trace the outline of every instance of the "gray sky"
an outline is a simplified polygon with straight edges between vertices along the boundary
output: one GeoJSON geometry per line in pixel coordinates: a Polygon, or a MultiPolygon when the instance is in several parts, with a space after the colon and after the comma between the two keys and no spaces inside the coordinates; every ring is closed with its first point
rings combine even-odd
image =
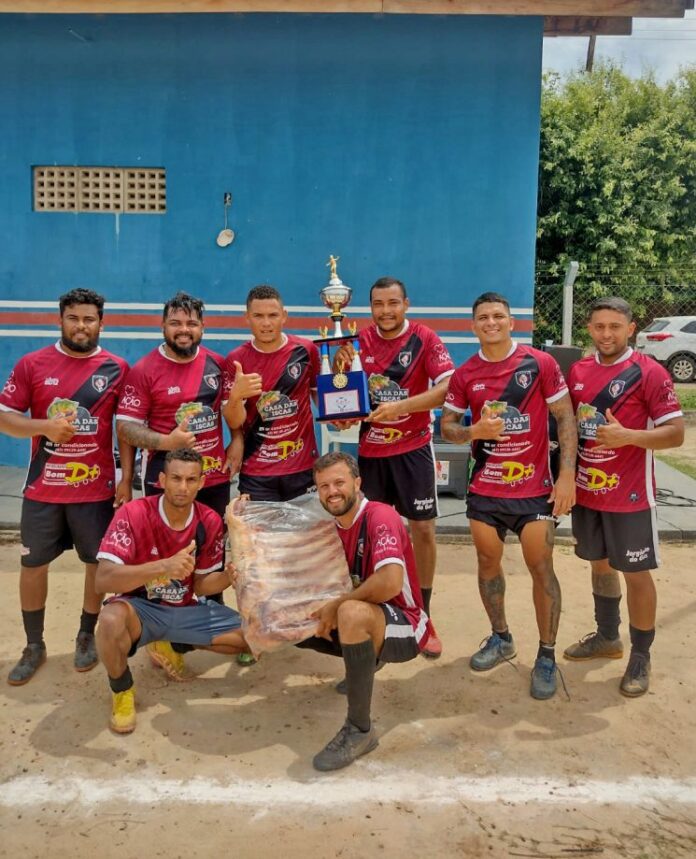
{"type": "MultiPolygon", "coordinates": [[[[596,39],[595,63],[604,59],[611,59],[621,65],[627,74],[636,78],[651,68],[659,81],[663,82],[675,76],[681,66],[696,65],[696,10],[687,11],[684,19],[655,19],[635,18],[633,22],[633,34],[629,36],[613,37],[601,36],[596,39]]],[[[584,68],[588,42],[588,38],[546,38],[544,42],[543,66],[545,71],[553,70],[563,73],[584,68]]]]}

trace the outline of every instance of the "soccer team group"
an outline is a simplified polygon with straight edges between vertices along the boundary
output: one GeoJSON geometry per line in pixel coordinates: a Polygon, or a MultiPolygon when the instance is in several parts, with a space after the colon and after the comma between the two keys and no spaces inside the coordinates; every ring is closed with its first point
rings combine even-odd
{"type": "MultiPolygon", "coordinates": [[[[517,534],[531,578],[540,645],[531,675],[531,696],[547,700],[556,692],[555,646],[562,596],[553,565],[554,528],[559,517],[571,511],[577,556],[590,562],[597,629],[564,651],[567,659],[621,658],[624,651],[619,633],[620,571],[626,583],[631,649],[619,691],[632,698],[648,691],[657,596],[651,571],[659,564],[652,451],[683,443],[683,416],[667,371],[628,345],[635,328],[630,307],[618,297],[596,300],[587,323],[595,352],[571,366],[567,382],[552,355],[513,340],[514,321],[506,298],[496,293],[483,293],[472,305],[472,327],[481,349],[457,369],[439,337],[427,326],[408,318],[407,290],[399,280],[384,277],[370,288],[372,323],[358,334],[361,363],[368,376],[372,413],[361,422],[358,460],[340,451],[318,456],[312,408],[320,362],[315,343],[284,332],[288,315],[278,290],[264,284],[249,291],[246,308],[251,338],[224,358],[203,346],[204,305],[181,291],[163,306],[163,342],[132,366],[99,346],[105,299],[89,289],[75,289],[60,297],[60,340],[19,360],[0,394],[0,432],[31,440],[31,456],[22,505],[20,599],[27,644],[7,680],[15,686],[28,682],[45,661],[44,623],[49,563],[73,546],[85,566],[84,600],[73,660],[76,671],[88,671],[102,660],[112,693],[111,729],[131,733],[136,723],[134,686],[128,660],[143,645],[154,663],[175,680],[186,678],[185,651],[200,647],[252,663],[237,611],[224,604],[223,591],[235,583],[236,571],[224,563],[225,517],[232,477],[239,475],[238,491],[254,501],[290,501],[312,490],[335,520],[355,589],[317,610],[318,634],[299,645],[343,658],[346,677],[335,687],[347,696],[346,722],[312,761],[322,771],[342,768],[378,745],[370,714],[374,675],[385,663],[440,656],[443,648],[432,621],[430,605],[436,561],[435,521],[438,511],[430,410],[442,407],[441,435],[452,443],[472,445],[466,510],[477,555],[479,591],[492,631],[469,661],[472,670],[484,672],[517,655],[505,612],[505,580],[501,564],[506,531],[517,534]],[[131,501],[136,449],[142,450],[143,497],[131,501]],[[121,473],[117,483],[113,452],[115,423],[121,473]],[[225,447],[223,425],[228,425],[232,441],[225,447]],[[550,440],[550,422],[556,426],[557,442],[550,440]],[[461,420],[471,410],[470,426],[461,420]]],[[[345,346],[338,360],[349,361],[352,347],[345,346]]]]}

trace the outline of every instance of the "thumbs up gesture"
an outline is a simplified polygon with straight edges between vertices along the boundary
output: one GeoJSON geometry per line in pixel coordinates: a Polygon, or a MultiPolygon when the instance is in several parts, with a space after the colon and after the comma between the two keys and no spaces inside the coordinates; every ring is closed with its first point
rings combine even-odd
{"type": "Polygon", "coordinates": [[[181,550],[171,557],[164,559],[162,563],[166,575],[171,579],[175,579],[179,580],[187,577],[193,572],[195,565],[195,555],[196,545],[195,540],[191,540],[187,547],[181,550]]]}
{"type": "Polygon", "coordinates": [[[505,424],[503,419],[499,417],[495,417],[488,405],[484,405],[479,419],[471,428],[471,439],[503,441],[509,440],[509,436],[503,435],[504,428],[505,424]]]}
{"type": "Polygon", "coordinates": [[[606,423],[598,425],[597,429],[595,450],[616,449],[631,444],[631,431],[623,426],[608,408],[605,413],[606,423]]]}
{"type": "Polygon", "coordinates": [[[230,398],[236,400],[246,400],[250,398],[260,396],[263,391],[261,374],[255,373],[251,373],[245,374],[241,365],[238,361],[234,361],[235,374],[233,383],[230,392],[230,398]]]}

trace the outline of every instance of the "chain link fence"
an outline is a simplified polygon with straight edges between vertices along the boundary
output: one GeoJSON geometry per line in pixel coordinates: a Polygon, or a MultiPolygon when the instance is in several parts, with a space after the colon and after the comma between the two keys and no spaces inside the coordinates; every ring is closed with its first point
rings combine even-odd
{"type": "MultiPolygon", "coordinates": [[[[657,317],[696,315],[696,282],[686,283],[637,283],[629,277],[613,280],[608,279],[600,281],[583,271],[582,264],[572,289],[571,344],[582,347],[588,347],[590,342],[586,327],[590,307],[594,300],[600,297],[613,296],[621,297],[631,305],[636,323],[636,331],[641,331],[657,317]]],[[[558,344],[562,343],[564,300],[563,276],[545,274],[538,271],[535,287],[533,345],[539,347],[548,341],[558,344]]]]}

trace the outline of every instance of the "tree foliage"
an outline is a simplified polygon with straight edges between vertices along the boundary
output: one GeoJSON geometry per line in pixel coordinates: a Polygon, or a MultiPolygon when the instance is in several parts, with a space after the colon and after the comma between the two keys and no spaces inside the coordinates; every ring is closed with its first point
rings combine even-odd
{"type": "Polygon", "coordinates": [[[575,286],[577,314],[574,329],[581,330],[584,310],[593,296],[618,293],[631,302],[640,323],[662,313],[696,313],[696,67],[684,70],[676,79],[661,87],[652,76],[632,80],[614,65],[602,65],[590,74],[579,74],[563,79],[556,74],[546,75],[543,81],[537,245],[537,337],[560,340],[562,281],[568,261],[577,259],[581,269],[575,286]]]}

